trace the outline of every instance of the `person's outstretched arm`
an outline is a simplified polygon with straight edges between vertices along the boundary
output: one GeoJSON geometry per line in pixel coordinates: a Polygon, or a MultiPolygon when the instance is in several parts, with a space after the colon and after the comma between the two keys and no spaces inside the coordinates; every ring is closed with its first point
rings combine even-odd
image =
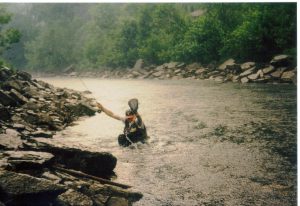
{"type": "Polygon", "coordinates": [[[111,111],[104,107],[99,103],[97,101],[97,107],[107,115],[117,120],[125,121],[123,120],[125,119],[115,114],[111,111]]]}

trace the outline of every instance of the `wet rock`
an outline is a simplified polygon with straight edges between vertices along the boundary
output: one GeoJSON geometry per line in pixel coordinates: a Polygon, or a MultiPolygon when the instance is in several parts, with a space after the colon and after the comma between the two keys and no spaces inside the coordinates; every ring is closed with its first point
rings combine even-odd
{"type": "Polygon", "coordinates": [[[11,119],[11,115],[9,110],[1,105],[0,106],[0,120],[6,121],[10,119],[11,119]]]}
{"type": "Polygon", "coordinates": [[[42,168],[51,164],[54,156],[52,154],[44,152],[28,151],[7,151],[3,153],[4,156],[7,160],[7,162],[12,170],[26,170],[30,169],[30,170],[34,169],[38,169],[42,168]]]}
{"type": "Polygon", "coordinates": [[[2,170],[1,172],[0,170],[0,186],[2,190],[2,192],[4,192],[8,195],[14,195],[12,196],[20,195],[37,194],[47,192],[56,193],[60,193],[66,190],[63,186],[59,185],[52,184],[51,181],[33,177],[25,174],[22,174],[9,171],[2,170]]]}
{"type": "Polygon", "coordinates": [[[128,206],[129,204],[128,200],[124,199],[126,198],[115,197],[111,197],[108,201],[106,205],[107,206],[128,206]]]}
{"type": "Polygon", "coordinates": [[[9,133],[7,134],[0,134],[0,149],[3,150],[13,150],[17,149],[21,147],[23,142],[22,143],[21,137],[17,134],[9,133]]]}
{"type": "Polygon", "coordinates": [[[93,206],[93,201],[87,196],[79,192],[75,191],[71,189],[69,189],[64,193],[58,196],[56,201],[56,205],[59,206],[93,206]]]}
{"type": "Polygon", "coordinates": [[[23,104],[27,103],[29,100],[17,91],[15,89],[11,89],[9,94],[10,94],[11,97],[17,102],[22,105],[23,104]]]}
{"type": "Polygon", "coordinates": [[[274,67],[270,65],[270,66],[267,67],[262,69],[262,70],[264,74],[268,74],[274,71],[275,69],[275,67],[274,67]]]}
{"type": "Polygon", "coordinates": [[[9,94],[2,90],[0,90],[0,103],[5,106],[16,106],[17,104],[17,103],[14,99],[9,96],[9,94]]]}
{"type": "Polygon", "coordinates": [[[270,62],[270,64],[276,67],[289,66],[291,63],[291,57],[288,55],[278,55],[274,57],[273,58],[270,62]]]}

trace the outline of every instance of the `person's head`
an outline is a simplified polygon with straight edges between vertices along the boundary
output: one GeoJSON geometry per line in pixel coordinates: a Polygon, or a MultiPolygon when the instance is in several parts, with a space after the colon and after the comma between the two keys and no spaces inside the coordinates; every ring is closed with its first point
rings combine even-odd
{"type": "Polygon", "coordinates": [[[131,110],[127,110],[125,113],[126,117],[129,121],[133,121],[135,119],[135,115],[134,114],[131,110]]]}

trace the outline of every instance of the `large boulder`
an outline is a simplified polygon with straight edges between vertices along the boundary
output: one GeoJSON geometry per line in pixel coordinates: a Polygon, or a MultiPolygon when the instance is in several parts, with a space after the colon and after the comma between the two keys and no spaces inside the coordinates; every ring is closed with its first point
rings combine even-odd
{"type": "Polygon", "coordinates": [[[17,74],[17,78],[24,81],[30,81],[32,78],[31,74],[28,73],[23,71],[18,71],[17,74]]]}
{"type": "Polygon", "coordinates": [[[59,145],[53,145],[49,139],[40,138],[38,139],[30,139],[28,143],[23,143],[23,147],[27,149],[47,152],[51,153],[55,155],[54,159],[56,163],[65,165],[66,168],[68,168],[81,171],[85,173],[97,176],[101,176],[110,175],[115,167],[118,159],[111,154],[106,152],[92,152],[75,148],[71,148],[59,145]]]}
{"type": "Polygon", "coordinates": [[[118,197],[111,197],[108,201],[106,205],[107,206],[129,206],[129,203],[127,199],[118,197]]]}

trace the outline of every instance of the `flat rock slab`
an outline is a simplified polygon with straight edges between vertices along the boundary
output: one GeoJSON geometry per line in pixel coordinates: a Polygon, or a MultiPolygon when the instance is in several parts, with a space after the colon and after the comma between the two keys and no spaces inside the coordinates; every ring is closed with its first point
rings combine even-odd
{"type": "Polygon", "coordinates": [[[54,160],[56,163],[65,165],[66,168],[82,171],[82,172],[96,176],[103,176],[110,175],[115,167],[118,159],[111,154],[106,152],[92,152],[83,150],[76,148],[70,148],[65,146],[59,145],[54,145],[51,141],[51,139],[40,138],[38,139],[30,139],[29,142],[23,144],[23,147],[32,150],[40,151],[49,152],[55,155],[54,160]]]}
{"type": "Polygon", "coordinates": [[[3,170],[4,171],[0,171],[0,185],[1,191],[7,195],[11,196],[28,195],[35,195],[45,193],[60,194],[65,191],[65,187],[61,185],[55,184],[54,185],[51,181],[39,178],[33,177],[29,175],[22,174],[3,170]]]}
{"type": "Polygon", "coordinates": [[[45,152],[27,151],[7,151],[3,153],[3,154],[8,164],[16,170],[29,169],[41,168],[45,166],[50,165],[54,157],[54,155],[45,152]]]}

